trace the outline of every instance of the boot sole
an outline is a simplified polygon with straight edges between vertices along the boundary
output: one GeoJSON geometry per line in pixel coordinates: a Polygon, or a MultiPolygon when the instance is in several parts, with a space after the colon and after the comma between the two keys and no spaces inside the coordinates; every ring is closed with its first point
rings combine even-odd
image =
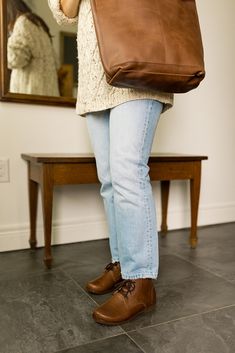
{"type": "Polygon", "coordinates": [[[110,326],[120,325],[128,322],[133,320],[134,319],[138,316],[145,313],[153,311],[156,307],[156,302],[148,307],[138,312],[129,318],[125,320],[117,322],[107,322],[101,319],[97,319],[93,317],[96,323],[97,322],[98,324],[110,326]]]}

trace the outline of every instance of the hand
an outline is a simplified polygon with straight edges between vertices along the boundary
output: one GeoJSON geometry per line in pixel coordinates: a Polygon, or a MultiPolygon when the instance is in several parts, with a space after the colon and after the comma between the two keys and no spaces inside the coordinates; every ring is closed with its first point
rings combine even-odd
{"type": "Polygon", "coordinates": [[[60,3],[61,9],[66,16],[70,18],[73,18],[77,16],[78,14],[80,2],[82,0],[60,0],[60,3]]]}

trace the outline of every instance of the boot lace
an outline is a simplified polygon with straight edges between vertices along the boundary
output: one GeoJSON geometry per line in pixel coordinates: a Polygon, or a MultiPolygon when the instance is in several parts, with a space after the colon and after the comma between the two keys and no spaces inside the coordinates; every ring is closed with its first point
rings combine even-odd
{"type": "Polygon", "coordinates": [[[120,292],[126,299],[129,293],[130,294],[135,288],[135,281],[133,280],[132,280],[129,279],[125,280],[118,285],[113,294],[118,293],[116,292],[120,292]]]}
{"type": "Polygon", "coordinates": [[[116,266],[120,263],[118,262],[116,262],[112,263],[112,262],[108,264],[105,268],[106,271],[110,271],[116,266]]]}

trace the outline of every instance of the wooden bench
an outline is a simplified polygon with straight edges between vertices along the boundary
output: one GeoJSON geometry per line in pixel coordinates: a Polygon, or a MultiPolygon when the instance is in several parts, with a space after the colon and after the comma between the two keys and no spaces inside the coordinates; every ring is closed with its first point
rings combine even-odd
{"type": "MultiPolygon", "coordinates": [[[[38,192],[38,185],[40,185],[42,198],[43,217],[45,245],[44,262],[48,269],[51,267],[52,260],[51,247],[52,213],[53,205],[53,190],[54,186],[70,184],[86,184],[99,183],[97,175],[95,159],[93,154],[21,154],[22,158],[27,161],[28,165],[29,200],[30,226],[30,237],[29,242],[31,248],[36,248],[37,243],[36,236],[36,223],[38,192]]],[[[201,176],[201,161],[209,158],[206,156],[202,156],[175,154],[151,154],[148,164],[150,168],[149,174],[151,181],[161,181],[161,195],[162,217],[161,230],[164,235],[167,231],[167,213],[170,183],[170,180],[181,180],[186,179],[190,180],[191,210],[191,225],[190,244],[193,249],[197,244],[197,223],[201,176]]]]}

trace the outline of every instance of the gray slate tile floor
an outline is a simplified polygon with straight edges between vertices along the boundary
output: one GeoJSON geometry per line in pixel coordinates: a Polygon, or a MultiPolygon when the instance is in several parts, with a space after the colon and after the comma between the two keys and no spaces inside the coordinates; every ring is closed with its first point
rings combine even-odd
{"type": "Polygon", "coordinates": [[[134,320],[121,326],[109,327],[96,324],[90,314],[97,304],[102,303],[109,295],[100,296],[90,295],[84,291],[85,282],[99,274],[110,260],[107,240],[102,240],[58,246],[53,246],[54,264],[52,270],[46,270],[42,262],[43,249],[18,251],[0,254],[0,353],[154,353],[235,353],[235,222],[198,228],[199,243],[197,249],[193,250],[188,246],[189,229],[168,232],[166,237],[159,236],[160,254],[160,262],[159,279],[155,281],[158,297],[158,304],[154,311],[140,315],[134,320]]]}

